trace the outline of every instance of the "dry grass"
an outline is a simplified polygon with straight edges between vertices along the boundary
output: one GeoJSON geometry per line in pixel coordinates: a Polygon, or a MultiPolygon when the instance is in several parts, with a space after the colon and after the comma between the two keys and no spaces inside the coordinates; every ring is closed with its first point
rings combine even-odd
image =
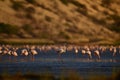
{"type": "Polygon", "coordinates": [[[45,39],[50,40],[56,42],[63,42],[59,40],[62,40],[66,42],[76,43],[83,42],[90,42],[98,40],[98,42],[101,41],[105,42],[106,41],[112,42],[118,39],[119,35],[119,24],[119,18],[113,18],[116,16],[110,16],[113,15],[119,16],[120,11],[118,10],[119,6],[119,1],[117,0],[115,0],[114,3],[110,4],[112,6],[106,7],[102,5],[105,5],[105,2],[98,1],[94,1],[94,3],[93,4],[93,0],[88,0],[84,1],[80,0],[69,0],[71,1],[63,0],[53,0],[55,1],[48,0],[47,2],[43,0],[17,0],[19,1],[7,0],[8,1],[3,0],[5,1],[0,1],[0,22],[7,24],[15,25],[18,27],[20,27],[20,30],[18,30],[19,34],[14,34],[14,36],[4,33],[2,33],[6,35],[5,36],[1,34],[0,33],[1,38],[28,38],[45,39]],[[22,26],[26,25],[26,24],[31,26],[28,26],[27,30],[25,29],[27,28],[22,26]],[[117,33],[113,31],[117,31],[118,33],[117,33]],[[110,25],[112,24],[113,26],[110,25]]]}

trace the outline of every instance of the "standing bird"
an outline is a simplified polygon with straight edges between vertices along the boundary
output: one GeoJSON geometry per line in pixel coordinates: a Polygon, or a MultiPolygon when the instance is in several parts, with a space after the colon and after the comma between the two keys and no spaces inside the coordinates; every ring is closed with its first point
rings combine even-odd
{"type": "Polygon", "coordinates": [[[120,46],[118,47],[119,53],[120,55],[120,46]]]}
{"type": "Polygon", "coordinates": [[[75,46],[74,50],[75,54],[78,54],[79,51],[75,46]]]}
{"type": "Polygon", "coordinates": [[[90,50],[86,50],[82,49],[81,51],[82,55],[83,55],[87,54],[89,57],[90,60],[92,58],[91,51],[90,50]]]}
{"type": "Polygon", "coordinates": [[[2,50],[2,46],[0,46],[0,62],[1,60],[3,51],[2,50]]]}
{"type": "Polygon", "coordinates": [[[28,56],[29,52],[28,53],[27,49],[23,49],[21,53],[21,55],[23,55],[28,56]]]}
{"type": "Polygon", "coordinates": [[[16,52],[18,48],[13,48],[12,50],[12,54],[14,57],[14,61],[17,61],[16,57],[18,56],[18,53],[16,52]]]}
{"type": "Polygon", "coordinates": [[[58,54],[62,54],[66,52],[67,51],[63,48],[60,48],[57,50],[58,54]]]}
{"type": "Polygon", "coordinates": [[[95,50],[94,53],[94,55],[98,57],[99,60],[100,58],[100,54],[99,50],[95,50]]]}
{"type": "Polygon", "coordinates": [[[3,50],[2,52],[2,47],[0,45],[0,54],[2,54],[3,50]]]}
{"type": "Polygon", "coordinates": [[[117,52],[116,48],[114,46],[113,51],[113,56],[115,56],[117,52]]]}
{"type": "Polygon", "coordinates": [[[28,57],[29,53],[27,49],[24,49],[20,52],[22,53],[20,54],[25,56],[25,60],[27,60],[27,55],[28,57]]]}
{"type": "Polygon", "coordinates": [[[37,55],[38,54],[36,50],[35,49],[31,49],[30,51],[32,56],[32,61],[34,61],[34,55],[37,55]]]}
{"type": "Polygon", "coordinates": [[[57,51],[57,52],[59,56],[59,60],[61,61],[61,54],[65,53],[66,52],[65,48],[59,48],[57,51]]]}
{"type": "Polygon", "coordinates": [[[89,55],[89,59],[92,59],[91,51],[89,50],[87,50],[86,53],[87,54],[89,55]]]}
{"type": "Polygon", "coordinates": [[[82,55],[83,55],[87,52],[85,50],[81,50],[82,55]]]}

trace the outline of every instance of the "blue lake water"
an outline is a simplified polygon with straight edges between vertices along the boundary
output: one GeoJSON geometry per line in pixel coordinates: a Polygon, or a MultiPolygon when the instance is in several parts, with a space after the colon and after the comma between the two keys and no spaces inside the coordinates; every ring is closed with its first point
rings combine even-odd
{"type": "Polygon", "coordinates": [[[88,59],[88,55],[83,56],[79,51],[78,55],[71,51],[72,52],[69,52],[59,55],[54,51],[53,50],[46,52],[38,51],[38,54],[34,56],[34,61],[31,60],[31,55],[27,56],[24,56],[20,55],[20,51],[19,50],[17,51],[19,56],[17,57],[6,55],[1,55],[0,58],[0,74],[7,73],[14,74],[20,72],[24,74],[29,73],[41,74],[42,73],[50,73],[57,76],[58,75],[62,74],[60,73],[67,75],[68,72],[73,71],[74,71],[82,75],[95,74],[102,75],[106,75],[110,76],[114,72],[116,73],[120,71],[120,54],[117,53],[116,56],[113,57],[111,53],[107,52],[105,54],[101,54],[101,59],[98,60],[93,54],[93,59],[88,59]]]}

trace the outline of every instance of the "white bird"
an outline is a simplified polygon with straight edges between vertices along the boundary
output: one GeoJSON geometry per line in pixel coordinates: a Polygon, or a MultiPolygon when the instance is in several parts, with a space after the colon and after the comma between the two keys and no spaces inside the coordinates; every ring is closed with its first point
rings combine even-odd
{"type": "Polygon", "coordinates": [[[78,52],[79,52],[77,48],[74,48],[75,53],[78,54],[78,52]]]}
{"type": "Polygon", "coordinates": [[[27,60],[27,55],[28,57],[29,53],[27,49],[24,49],[20,52],[22,53],[20,54],[25,56],[25,60],[27,60]]]}
{"type": "Polygon", "coordinates": [[[21,55],[23,55],[28,56],[29,52],[28,53],[27,49],[23,49],[21,53],[21,55]]]}
{"type": "Polygon", "coordinates": [[[16,51],[13,51],[12,54],[13,56],[17,57],[18,55],[16,51]]]}
{"type": "Polygon", "coordinates": [[[89,50],[85,52],[87,53],[85,54],[88,54],[90,59],[92,58],[91,51],[89,50]]]}
{"type": "Polygon", "coordinates": [[[94,53],[94,55],[98,57],[100,60],[100,52],[97,50],[95,50],[94,53]]]}
{"type": "Polygon", "coordinates": [[[66,52],[66,50],[62,48],[60,48],[57,52],[60,54],[62,54],[66,52]]]}
{"type": "Polygon", "coordinates": [[[16,62],[17,61],[17,57],[18,55],[16,51],[12,51],[12,55],[14,56],[14,61],[16,62]]]}
{"type": "Polygon", "coordinates": [[[115,56],[117,51],[115,47],[113,49],[113,56],[115,56]]]}
{"type": "Polygon", "coordinates": [[[59,56],[59,60],[62,61],[61,58],[61,54],[65,53],[67,51],[63,48],[59,48],[57,51],[59,56]]]}
{"type": "Polygon", "coordinates": [[[2,54],[3,50],[2,52],[2,47],[0,45],[0,54],[2,54]]]}
{"type": "Polygon", "coordinates": [[[90,50],[86,50],[82,49],[81,51],[82,55],[83,55],[87,54],[89,57],[90,60],[92,58],[91,51],[90,50]]]}
{"type": "Polygon", "coordinates": [[[37,55],[38,54],[36,50],[35,49],[31,49],[31,51],[30,51],[32,55],[32,61],[34,61],[34,55],[37,55]]]}
{"type": "Polygon", "coordinates": [[[81,50],[81,52],[83,55],[87,52],[85,50],[81,50]]]}
{"type": "Polygon", "coordinates": [[[12,53],[12,51],[10,49],[8,52],[8,55],[11,55],[12,53]]]}

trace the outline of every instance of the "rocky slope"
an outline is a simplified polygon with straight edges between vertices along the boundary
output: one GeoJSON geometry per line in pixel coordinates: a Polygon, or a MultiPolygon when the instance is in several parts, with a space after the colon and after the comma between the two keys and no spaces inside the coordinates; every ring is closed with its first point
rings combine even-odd
{"type": "Polygon", "coordinates": [[[91,42],[106,41],[110,42],[119,39],[120,27],[120,1],[118,0],[0,0],[0,37],[1,39],[12,38],[18,38],[16,39],[25,38],[29,39],[27,38],[33,39],[31,38],[38,39],[45,39],[53,41],[58,41],[77,42],[91,42]]]}

